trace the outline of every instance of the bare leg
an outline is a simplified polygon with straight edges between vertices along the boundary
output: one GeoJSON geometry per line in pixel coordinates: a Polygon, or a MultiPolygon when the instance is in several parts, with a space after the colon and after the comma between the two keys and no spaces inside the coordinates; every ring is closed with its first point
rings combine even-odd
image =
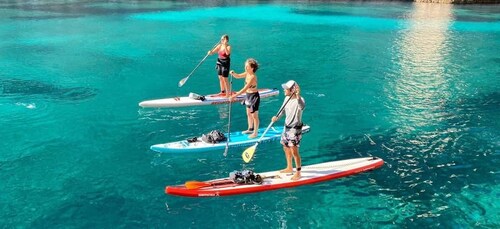
{"type": "Polygon", "coordinates": [[[247,115],[248,129],[249,130],[251,130],[253,127],[253,122],[252,113],[250,113],[250,110],[247,106],[246,111],[247,115]]]}
{"type": "Polygon", "coordinates": [[[292,161],[292,155],[291,151],[289,147],[283,146],[284,154],[285,152],[286,161],[287,165],[285,169],[281,170],[280,169],[280,173],[291,173],[293,172],[292,161]]]}
{"type": "Polygon", "coordinates": [[[229,94],[230,90],[230,88],[229,81],[227,77],[221,77],[223,82],[224,88],[225,93],[226,91],[226,97],[229,97],[227,98],[231,97],[231,94],[229,94]]]}
{"type": "Polygon", "coordinates": [[[255,113],[251,113],[252,120],[253,124],[253,130],[254,128],[253,134],[250,135],[249,138],[253,138],[257,137],[259,128],[259,120],[258,111],[253,112],[255,113]]]}
{"type": "Polygon", "coordinates": [[[294,158],[297,170],[293,177],[292,176],[291,180],[297,180],[301,178],[301,158],[299,152],[299,148],[296,146],[292,146],[294,147],[290,147],[290,150],[293,157],[294,158]]]}
{"type": "Polygon", "coordinates": [[[219,78],[220,90],[222,93],[223,91],[226,92],[228,91],[225,91],[225,89],[224,76],[223,78],[220,74],[218,77],[219,78]]]}

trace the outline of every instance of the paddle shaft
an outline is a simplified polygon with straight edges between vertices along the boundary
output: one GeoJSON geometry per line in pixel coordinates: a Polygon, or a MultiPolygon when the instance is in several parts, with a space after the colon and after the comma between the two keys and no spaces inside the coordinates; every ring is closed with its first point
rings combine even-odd
{"type": "MultiPolygon", "coordinates": [[[[197,65],[188,75],[188,76],[182,79],[181,80],[179,84],[179,87],[182,87],[189,78],[199,67],[207,58],[209,55],[209,53],[208,52],[205,56],[197,65]]],[[[210,51],[214,49],[220,42],[217,42],[212,48],[211,50],[210,48],[210,51]]]]}
{"type": "MultiPolygon", "coordinates": [[[[271,122],[266,129],[255,145],[255,147],[260,143],[263,138],[270,128],[274,123],[272,120],[271,122]]],[[[294,94],[292,94],[285,103],[279,110],[276,116],[276,117],[280,115],[280,114],[286,106],[287,104],[291,99],[293,95],[294,94]]]]}
{"type": "MultiPolygon", "coordinates": [[[[225,153],[224,151],[224,156],[227,156],[229,146],[230,136],[231,117],[231,106],[232,102],[229,102],[228,106],[228,131],[227,129],[228,137],[226,142],[225,153]]],[[[232,94],[232,84],[233,76],[231,75],[229,88],[229,92],[228,92],[231,97],[232,94]]]]}

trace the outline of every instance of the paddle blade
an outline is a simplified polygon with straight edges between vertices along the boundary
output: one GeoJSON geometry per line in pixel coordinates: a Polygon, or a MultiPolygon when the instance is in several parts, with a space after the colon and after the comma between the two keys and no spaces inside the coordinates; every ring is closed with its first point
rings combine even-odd
{"type": "Polygon", "coordinates": [[[242,157],[245,163],[246,163],[250,162],[253,157],[254,154],[257,146],[257,144],[255,144],[255,145],[248,148],[242,153],[242,157]]]}
{"type": "Polygon", "coordinates": [[[184,85],[188,78],[186,77],[182,79],[181,79],[178,84],[178,87],[182,87],[184,85]]]}
{"type": "Polygon", "coordinates": [[[197,181],[188,181],[186,182],[185,183],[185,187],[188,189],[195,189],[211,186],[211,184],[209,183],[197,181]]]}

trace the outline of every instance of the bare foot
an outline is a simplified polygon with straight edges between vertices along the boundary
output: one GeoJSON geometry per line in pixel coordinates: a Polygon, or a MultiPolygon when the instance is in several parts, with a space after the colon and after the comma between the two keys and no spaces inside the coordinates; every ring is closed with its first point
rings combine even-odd
{"type": "Polygon", "coordinates": [[[282,170],[280,170],[280,173],[291,173],[294,171],[290,168],[286,168],[282,170]]]}
{"type": "Polygon", "coordinates": [[[296,172],[291,179],[292,180],[299,180],[301,177],[301,173],[300,172],[296,172]]]}
{"type": "Polygon", "coordinates": [[[247,137],[250,138],[256,138],[257,136],[257,134],[255,133],[252,134],[247,137]]]}
{"type": "Polygon", "coordinates": [[[249,134],[253,132],[253,130],[246,130],[241,132],[243,133],[241,134],[249,134]]]}

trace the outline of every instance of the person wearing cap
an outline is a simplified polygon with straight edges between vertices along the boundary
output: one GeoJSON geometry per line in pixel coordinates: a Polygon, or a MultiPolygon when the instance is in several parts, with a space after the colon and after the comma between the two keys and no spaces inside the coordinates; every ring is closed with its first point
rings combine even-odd
{"type": "Polygon", "coordinates": [[[251,134],[248,138],[253,138],[257,137],[259,126],[259,119],[258,112],[260,104],[260,97],[257,86],[257,75],[255,74],[259,67],[259,66],[256,60],[252,58],[250,58],[245,61],[245,72],[239,74],[234,72],[234,70],[231,70],[230,73],[233,77],[238,78],[245,78],[245,86],[240,90],[230,97],[231,102],[236,97],[241,94],[246,93],[245,101],[247,118],[248,124],[248,129],[242,132],[245,134],[251,134]]]}
{"type": "Polygon", "coordinates": [[[211,55],[218,52],[218,58],[216,64],[216,68],[218,75],[221,93],[220,91],[219,96],[224,96],[229,97],[229,95],[226,95],[226,92],[229,93],[229,86],[228,75],[230,67],[230,61],[231,47],[228,42],[229,42],[229,36],[225,33],[221,38],[220,43],[215,47],[207,52],[207,55],[211,55]]]}
{"type": "Polygon", "coordinates": [[[280,171],[283,173],[293,173],[292,158],[294,158],[296,167],[296,172],[290,180],[298,180],[301,176],[301,158],[299,152],[299,148],[302,135],[302,114],[305,107],[305,100],[300,94],[300,87],[295,81],[291,80],[282,85],[285,92],[285,98],[282,106],[285,112],[281,112],[276,116],[272,116],[272,122],[275,122],[286,113],[284,133],[283,131],[280,142],[283,146],[287,164],[286,168],[280,171]]]}

